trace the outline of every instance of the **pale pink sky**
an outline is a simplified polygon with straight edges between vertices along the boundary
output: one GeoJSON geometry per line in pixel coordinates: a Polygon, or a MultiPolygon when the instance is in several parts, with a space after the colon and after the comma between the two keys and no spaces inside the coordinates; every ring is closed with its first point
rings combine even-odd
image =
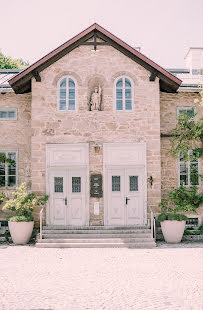
{"type": "Polygon", "coordinates": [[[203,0],[89,0],[5,0],[0,0],[0,48],[2,52],[9,56],[16,58],[23,58],[31,63],[39,59],[95,22],[99,24],[132,46],[141,46],[141,52],[162,66],[169,68],[179,67],[184,67],[184,56],[190,47],[203,47],[203,39],[202,35],[203,23],[203,0]]]}

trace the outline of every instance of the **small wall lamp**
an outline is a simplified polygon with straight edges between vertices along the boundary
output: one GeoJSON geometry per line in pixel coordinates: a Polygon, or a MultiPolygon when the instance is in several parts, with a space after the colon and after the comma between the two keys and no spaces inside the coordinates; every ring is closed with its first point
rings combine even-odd
{"type": "Polygon", "coordinates": [[[150,184],[151,189],[152,188],[153,182],[154,181],[152,176],[151,175],[148,179],[148,180],[150,184]]]}
{"type": "Polygon", "coordinates": [[[95,151],[95,153],[99,153],[100,150],[100,146],[98,142],[95,142],[93,146],[95,151]]]}

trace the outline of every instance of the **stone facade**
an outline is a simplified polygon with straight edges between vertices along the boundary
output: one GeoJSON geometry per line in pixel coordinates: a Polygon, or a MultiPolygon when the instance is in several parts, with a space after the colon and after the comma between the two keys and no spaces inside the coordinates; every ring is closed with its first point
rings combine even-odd
{"type": "MultiPolygon", "coordinates": [[[[1,121],[1,131],[0,150],[18,150],[19,154],[18,166],[19,184],[25,180],[35,193],[41,194],[46,191],[46,145],[50,143],[89,143],[89,166],[90,174],[103,174],[103,143],[145,142],[147,147],[147,181],[147,198],[149,203],[153,208],[155,212],[159,211],[158,204],[166,191],[177,186],[177,161],[169,153],[169,138],[160,138],[160,133],[170,133],[176,123],[176,106],[194,106],[194,100],[199,95],[191,93],[179,93],[175,94],[161,93],[157,76],[154,82],[149,80],[150,72],[111,46],[100,46],[96,52],[92,50],[92,46],[79,46],[45,69],[40,73],[41,83],[32,78],[32,93],[20,95],[9,93],[0,95],[0,107],[18,107],[18,121],[1,121]],[[57,83],[62,76],[72,76],[76,82],[76,111],[58,111],[57,83]],[[121,76],[126,76],[130,78],[134,86],[133,93],[134,94],[132,111],[116,111],[115,106],[115,79],[121,76]],[[88,111],[88,105],[93,87],[99,84],[102,88],[102,111],[88,111]],[[96,141],[100,144],[100,152],[96,154],[93,146],[96,141]],[[153,176],[153,184],[151,187],[148,179],[153,176]]],[[[103,198],[89,198],[90,225],[104,225],[104,209],[103,198]],[[93,211],[94,202],[100,200],[100,215],[95,215],[93,211]]],[[[37,220],[39,210],[35,209],[35,219],[37,220]]],[[[197,111],[200,115],[200,110],[197,104],[197,111]]]]}

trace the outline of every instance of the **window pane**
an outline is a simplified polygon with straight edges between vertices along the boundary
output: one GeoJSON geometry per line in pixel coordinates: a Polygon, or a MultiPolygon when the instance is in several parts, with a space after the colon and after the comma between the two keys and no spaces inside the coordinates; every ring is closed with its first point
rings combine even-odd
{"type": "Polygon", "coordinates": [[[131,84],[129,80],[127,79],[125,79],[125,87],[131,88],[131,84]]]}
{"type": "Polygon", "coordinates": [[[131,100],[126,100],[126,110],[132,110],[132,107],[131,100]]]}
{"type": "Polygon", "coordinates": [[[75,89],[69,89],[69,99],[75,99],[75,89]]]}
{"type": "Polygon", "coordinates": [[[180,184],[187,185],[188,185],[188,176],[186,175],[180,175],[180,184]]]}
{"type": "Polygon", "coordinates": [[[62,100],[60,100],[60,105],[59,109],[62,110],[66,110],[66,101],[62,100]]]}
{"type": "Polygon", "coordinates": [[[5,111],[0,111],[0,118],[7,118],[7,112],[5,111]]]}
{"type": "Polygon", "coordinates": [[[182,162],[184,163],[180,163],[180,173],[183,174],[188,174],[188,169],[186,163],[182,162]]]}
{"type": "Polygon", "coordinates": [[[15,112],[13,111],[9,111],[8,114],[8,118],[15,118],[15,112]]]}
{"type": "Polygon", "coordinates": [[[69,105],[68,110],[75,110],[75,100],[69,100],[69,105]]]}
{"type": "Polygon", "coordinates": [[[73,80],[71,79],[69,79],[69,88],[75,88],[75,84],[73,80]]]}
{"type": "Polygon", "coordinates": [[[198,163],[191,163],[190,166],[190,181],[191,185],[199,185],[199,178],[198,167],[198,163]]]}
{"type": "Polygon", "coordinates": [[[5,175],[5,164],[1,163],[0,164],[0,175],[5,175]]]}
{"type": "Polygon", "coordinates": [[[60,100],[66,100],[66,89],[60,89],[60,100]]]}
{"type": "Polygon", "coordinates": [[[72,192],[81,192],[81,177],[72,177],[72,192]]]}
{"type": "Polygon", "coordinates": [[[63,177],[54,177],[54,188],[55,192],[63,192],[63,177]]]}
{"type": "Polygon", "coordinates": [[[116,84],[116,87],[123,87],[123,83],[122,79],[119,79],[116,84]]]}
{"type": "Polygon", "coordinates": [[[122,100],[123,97],[122,92],[123,92],[122,89],[116,89],[116,99],[118,99],[122,100]]]}
{"type": "Polygon", "coordinates": [[[0,174],[0,187],[5,187],[5,176],[1,176],[0,174]]]}
{"type": "Polygon", "coordinates": [[[130,191],[138,191],[138,176],[129,176],[129,186],[130,184],[129,188],[130,186],[130,191]]]}
{"type": "Polygon", "coordinates": [[[120,191],[120,176],[112,176],[112,191],[120,191]]]}
{"type": "Polygon", "coordinates": [[[119,110],[123,110],[123,107],[122,100],[116,100],[116,109],[119,110]]]}
{"type": "Polygon", "coordinates": [[[15,186],[16,184],[16,177],[14,176],[8,176],[8,186],[11,187],[15,186]]]}
{"type": "Polygon", "coordinates": [[[125,98],[127,99],[131,99],[131,89],[125,89],[125,98]]]}
{"type": "Polygon", "coordinates": [[[60,89],[61,87],[66,88],[66,78],[64,78],[60,83],[60,89]]]}

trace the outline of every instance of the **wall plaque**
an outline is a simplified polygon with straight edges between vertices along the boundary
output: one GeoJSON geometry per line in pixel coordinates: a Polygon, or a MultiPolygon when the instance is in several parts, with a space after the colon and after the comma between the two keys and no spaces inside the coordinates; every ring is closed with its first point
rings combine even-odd
{"type": "Polygon", "coordinates": [[[98,198],[103,197],[102,186],[102,175],[100,174],[93,174],[91,175],[90,184],[90,197],[96,197],[98,198]]]}

